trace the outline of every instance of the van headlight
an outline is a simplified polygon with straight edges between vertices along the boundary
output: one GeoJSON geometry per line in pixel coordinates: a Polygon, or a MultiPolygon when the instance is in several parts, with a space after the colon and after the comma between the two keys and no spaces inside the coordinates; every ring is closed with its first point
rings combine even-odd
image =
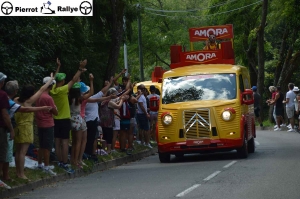
{"type": "Polygon", "coordinates": [[[228,121],[232,119],[232,113],[230,111],[226,110],[225,111],[224,110],[222,114],[222,118],[224,121],[228,121]]]}
{"type": "Polygon", "coordinates": [[[173,119],[171,115],[169,114],[167,114],[163,116],[162,121],[165,125],[167,125],[171,124],[171,123],[173,119]]]}

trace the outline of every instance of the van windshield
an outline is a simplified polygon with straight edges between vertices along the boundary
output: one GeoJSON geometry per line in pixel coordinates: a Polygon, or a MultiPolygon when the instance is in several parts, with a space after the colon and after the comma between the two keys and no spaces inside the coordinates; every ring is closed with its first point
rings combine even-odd
{"type": "Polygon", "coordinates": [[[202,74],[200,75],[186,76],[172,77],[163,79],[162,92],[162,103],[167,104],[179,102],[183,102],[201,100],[226,100],[235,99],[237,91],[236,86],[236,74],[202,74]]]}

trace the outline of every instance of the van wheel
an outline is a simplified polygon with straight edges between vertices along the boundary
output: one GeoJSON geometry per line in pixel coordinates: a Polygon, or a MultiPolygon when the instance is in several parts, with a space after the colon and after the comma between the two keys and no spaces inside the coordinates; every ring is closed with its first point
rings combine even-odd
{"type": "Polygon", "coordinates": [[[170,161],[170,157],[171,155],[167,153],[159,153],[159,159],[161,163],[169,163],[170,161]]]}
{"type": "Polygon", "coordinates": [[[244,136],[244,142],[242,147],[237,149],[237,153],[239,158],[244,159],[248,157],[248,142],[246,136],[244,136]]]}
{"type": "Polygon", "coordinates": [[[248,145],[248,153],[254,153],[255,151],[255,142],[253,137],[249,140],[248,145]]]}
{"type": "Polygon", "coordinates": [[[184,156],[184,154],[175,154],[175,157],[178,158],[183,158],[184,156]]]}

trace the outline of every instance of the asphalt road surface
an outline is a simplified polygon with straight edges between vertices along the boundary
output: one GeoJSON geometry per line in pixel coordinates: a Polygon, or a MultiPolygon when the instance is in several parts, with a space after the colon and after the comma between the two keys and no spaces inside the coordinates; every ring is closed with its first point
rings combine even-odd
{"type": "Polygon", "coordinates": [[[160,163],[157,154],[145,159],[105,171],[91,174],[85,177],[78,178],[54,184],[33,191],[13,198],[24,199],[124,199],[146,199],[150,198],[161,199],[177,198],[210,199],[300,199],[300,134],[284,131],[280,132],[266,131],[257,131],[256,148],[256,152],[249,155],[248,159],[238,159],[235,152],[222,153],[207,155],[187,155],[182,159],[177,159],[172,156],[171,163],[164,164],[160,163]]]}

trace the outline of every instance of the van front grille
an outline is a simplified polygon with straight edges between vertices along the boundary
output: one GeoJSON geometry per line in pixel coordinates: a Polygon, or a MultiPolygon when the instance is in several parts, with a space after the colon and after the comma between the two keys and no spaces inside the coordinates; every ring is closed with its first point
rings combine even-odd
{"type": "Polygon", "coordinates": [[[198,109],[194,110],[189,110],[183,111],[183,116],[184,130],[186,139],[196,139],[201,138],[210,137],[210,131],[211,133],[210,126],[210,113],[209,109],[198,109]]]}

